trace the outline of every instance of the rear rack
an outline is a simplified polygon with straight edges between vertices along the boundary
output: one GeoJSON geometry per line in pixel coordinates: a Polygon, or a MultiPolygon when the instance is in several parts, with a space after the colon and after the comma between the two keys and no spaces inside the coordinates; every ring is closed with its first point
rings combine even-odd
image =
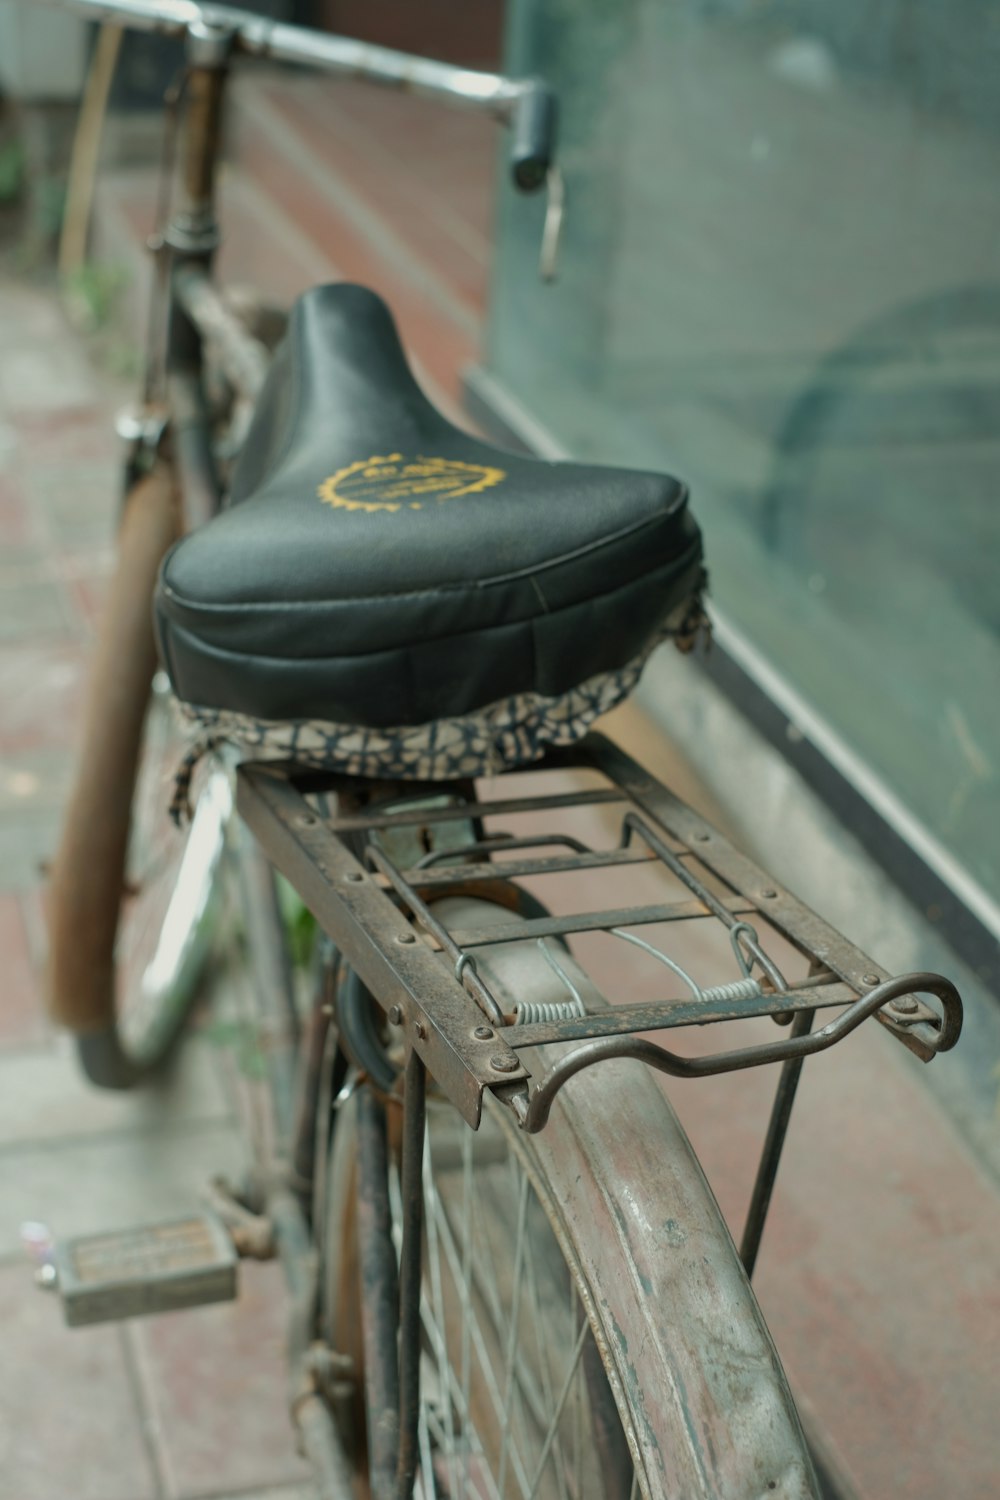
{"type": "Polygon", "coordinates": [[[487,1088],[510,1107],[526,1133],[542,1130],[562,1085],[581,1071],[609,1058],[633,1058],[674,1076],[699,1077],[773,1063],[782,1064],[740,1250],[748,1274],[752,1274],[804,1059],[835,1044],[871,1016],[924,1062],[956,1045],[962,1026],[962,1002],[952,982],[931,972],[892,977],[738,850],[714,828],[603,736],[593,733],[571,750],[559,750],[499,783],[556,769],[572,780],[596,773],[605,784],[540,795],[492,797],[494,782],[476,803],[464,803],[455,785],[406,784],[392,788],[282,763],[244,764],[237,774],[237,807],[269,857],[293,885],[406,1042],[406,1102],[412,1089],[422,1097],[424,1067],[473,1128],[478,1127],[487,1088]],[[442,896],[481,895],[503,903],[510,881],[646,866],[667,873],[675,890],[669,899],[650,904],[512,918],[481,926],[448,928],[433,911],[442,896]],[[689,994],[588,1011],[552,940],[602,932],[646,950],[689,994]],[[492,951],[537,941],[570,1001],[509,1011],[483,971],[492,951]],[[649,926],[710,919],[729,934],[734,976],[705,987],[640,933],[649,926]],[[771,1040],[699,1057],[682,1056],[642,1035],[768,1015],[788,1032],[771,1040]],[[618,843],[598,850],[575,834],[532,827],[520,837],[486,828],[499,816],[602,815],[614,810],[618,843]],[[774,934],[790,946],[806,974],[788,981],[776,957],[774,934]],[[534,1079],[535,1049],[550,1043],[571,1044],[534,1079]],[[814,1032],[812,1019],[822,1009],[838,1014],[814,1032]]]}
{"type": "Polygon", "coordinates": [[[385,1010],[395,1010],[438,1084],[473,1125],[478,1124],[483,1089],[503,1087],[527,1130],[540,1129],[562,1081],[604,1057],[636,1056],[665,1072],[692,1077],[802,1057],[835,1044],[871,1014],[924,1062],[956,1044],[961,1026],[961,1000],[949,980],[928,973],[892,978],[603,736],[593,734],[569,751],[555,751],[529,769],[597,772],[607,784],[541,795],[511,796],[482,801],[475,809],[477,819],[620,807],[618,847],[598,850],[567,832],[534,832],[518,838],[480,831],[461,847],[433,851],[402,867],[392,843],[401,830],[429,830],[461,821],[452,786],[408,786],[405,806],[364,807],[360,800],[373,784],[281,764],[244,765],[237,778],[239,812],[385,1010]],[[608,931],[711,918],[727,927],[734,941],[736,979],[674,998],[517,1024],[480,973],[479,956],[493,945],[608,931]],[[444,893],[484,891],[497,880],[659,863],[685,891],[682,897],[661,903],[513,920],[500,925],[449,930],[435,917],[431,903],[444,893]],[[838,1016],[815,1033],[801,1025],[774,1041],[695,1059],[680,1057],[634,1034],[759,1015],[790,1023],[836,1007],[838,1016]],[[553,1041],[589,1044],[565,1057],[530,1091],[511,1096],[510,1085],[530,1076],[521,1054],[553,1041]],[[810,964],[810,977],[789,983],[757,932],[760,924],[782,935],[810,964]],[[309,796],[338,792],[338,814],[322,816],[309,796]],[[368,833],[367,869],[353,850],[368,833]]]}

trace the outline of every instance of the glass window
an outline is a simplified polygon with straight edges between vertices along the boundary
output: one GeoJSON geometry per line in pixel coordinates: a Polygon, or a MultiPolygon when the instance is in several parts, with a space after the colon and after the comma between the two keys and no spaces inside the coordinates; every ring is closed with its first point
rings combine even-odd
{"type": "Polygon", "coordinates": [[[1000,744],[1000,90],[1000,9],[984,0],[882,0],[546,0],[510,0],[507,65],[547,76],[562,96],[567,215],[559,282],[543,288],[536,271],[542,208],[502,197],[488,346],[488,367],[575,455],[671,470],[688,480],[706,537],[715,601],[982,884],[998,885],[997,751],[1000,744]]]}

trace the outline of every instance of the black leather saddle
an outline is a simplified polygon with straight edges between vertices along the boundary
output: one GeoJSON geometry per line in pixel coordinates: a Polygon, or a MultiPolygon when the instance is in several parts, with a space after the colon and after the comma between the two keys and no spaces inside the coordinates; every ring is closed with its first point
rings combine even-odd
{"type": "Polygon", "coordinates": [[[262,393],[225,510],[170,550],[161,571],[155,609],[161,653],[178,696],[188,704],[271,720],[314,719],[370,727],[416,725],[467,713],[521,693],[562,694],[600,672],[617,670],[655,639],[666,616],[699,590],[702,542],[681,483],[664,475],[525,458],[488,446],[450,424],[420,391],[408,367],[392,317],[380,298],[359,286],[339,284],[312,289],[297,302],[262,393]]]}

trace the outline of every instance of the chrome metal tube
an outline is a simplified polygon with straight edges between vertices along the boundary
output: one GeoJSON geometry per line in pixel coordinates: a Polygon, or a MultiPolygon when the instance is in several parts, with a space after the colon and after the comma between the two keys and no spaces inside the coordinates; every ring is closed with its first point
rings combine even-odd
{"type": "Polygon", "coordinates": [[[399,1307],[399,1412],[396,1493],[399,1500],[411,1500],[419,1463],[418,1426],[420,1412],[421,1294],[423,1217],[423,1166],[426,1118],[426,1074],[422,1058],[413,1050],[407,1059],[404,1076],[403,1125],[401,1160],[401,1193],[403,1205],[403,1233],[400,1254],[399,1307]]]}
{"type": "Polygon", "coordinates": [[[98,22],[109,22],[130,28],[175,35],[208,30],[230,33],[235,51],[316,68],[321,70],[432,96],[509,119],[520,99],[534,90],[536,84],[414,56],[397,50],[282,23],[229,6],[196,3],[192,0],[41,0],[98,22]]]}
{"type": "Polygon", "coordinates": [[[79,13],[87,20],[117,24],[128,28],[182,36],[188,27],[203,20],[203,7],[190,0],[32,0],[32,4],[45,3],[79,13]]]}
{"type": "MultiPolygon", "coordinates": [[[[508,118],[529,85],[494,74],[467,69],[357,40],[320,33],[251,16],[239,25],[238,50],[282,61],[305,64],[337,74],[444,99],[508,118]]],[[[243,17],[240,12],[227,13],[243,17]]]]}

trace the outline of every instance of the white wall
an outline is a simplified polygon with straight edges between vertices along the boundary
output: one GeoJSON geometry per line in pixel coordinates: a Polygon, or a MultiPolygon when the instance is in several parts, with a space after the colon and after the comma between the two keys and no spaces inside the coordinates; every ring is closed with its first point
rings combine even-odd
{"type": "Polygon", "coordinates": [[[79,94],[83,81],[86,57],[86,23],[75,16],[29,0],[0,0],[0,87],[7,96],[23,100],[58,100],[72,98],[79,94]]]}

